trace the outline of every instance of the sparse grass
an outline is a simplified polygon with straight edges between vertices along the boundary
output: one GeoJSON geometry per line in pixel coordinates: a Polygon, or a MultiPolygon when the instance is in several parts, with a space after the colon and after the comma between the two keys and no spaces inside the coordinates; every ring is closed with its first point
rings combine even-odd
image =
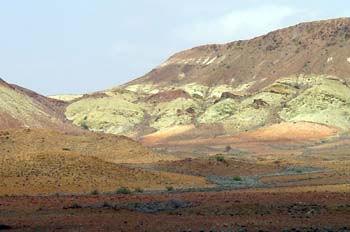
{"type": "Polygon", "coordinates": [[[166,186],[166,190],[169,192],[174,191],[174,187],[172,186],[166,186]]]}
{"type": "Polygon", "coordinates": [[[242,178],[239,176],[235,176],[231,179],[234,181],[238,181],[236,182],[242,181],[242,178]]]}
{"type": "Polygon", "coordinates": [[[123,187],[119,188],[116,192],[116,194],[131,194],[131,190],[125,187],[123,187]]]}

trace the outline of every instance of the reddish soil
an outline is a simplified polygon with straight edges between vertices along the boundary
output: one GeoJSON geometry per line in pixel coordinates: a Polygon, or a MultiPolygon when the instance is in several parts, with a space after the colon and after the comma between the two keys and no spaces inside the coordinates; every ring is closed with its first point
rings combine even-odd
{"type": "Polygon", "coordinates": [[[161,130],[145,136],[141,138],[142,143],[149,145],[153,145],[161,143],[171,137],[175,136],[180,135],[188,131],[190,131],[194,129],[196,127],[192,124],[188,125],[184,125],[176,126],[166,129],[161,130]]]}
{"type": "Polygon", "coordinates": [[[9,115],[9,114],[4,112],[0,112],[0,119],[1,123],[0,124],[0,130],[3,130],[9,128],[19,128],[24,127],[23,123],[9,115]]]}
{"type": "Polygon", "coordinates": [[[232,135],[217,136],[221,131],[220,127],[213,125],[208,128],[194,128],[193,125],[185,125],[154,133],[143,137],[141,141],[144,144],[148,146],[161,147],[182,147],[186,149],[186,147],[197,146],[197,147],[204,146],[208,147],[211,146],[225,146],[230,145],[236,148],[250,151],[251,152],[263,153],[267,148],[267,152],[272,152],[279,147],[303,144],[303,146],[313,146],[315,142],[319,141],[322,139],[330,139],[338,136],[338,129],[315,123],[305,122],[298,122],[294,123],[282,122],[284,123],[275,124],[254,130],[232,135]]]}
{"type": "Polygon", "coordinates": [[[255,130],[255,131],[244,133],[239,136],[247,136],[248,138],[255,139],[260,141],[279,140],[295,140],[293,141],[302,140],[321,139],[330,137],[335,136],[339,133],[337,130],[328,126],[315,123],[305,122],[282,122],[284,123],[275,124],[255,130]]]}
{"type": "Polygon", "coordinates": [[[335,232],[350,227],[350,207],[349,203],[350,193],[334,192],[307,192],[295,193],[281,192],[277,193],[259,192],[232,191],[230,192],[208,193],[183,193],[147,195],[112,195],[90,196],[61,196],[39,197],[0,197],[0,223],[13,227],[15,231],[170,231],[283,231],[292,231],[293,228],[306,231],[317,231],[312,229],[332,228],[335,232]],[[178,209],[170,209],[162,211],[158,209],[148,214],[141,206],[145,207],[155,202],[163,202],[176,201],[180,205],[178,209]],[[180,208],[184,201],[188,205],[184,208],[180,208]],[[119,206],[130,207],[124,209],[119,206]],[[136,205],[130,203],[141,203],[136,205]]]}
{"type": "Polygon", "coordinates": [[[243,161],[238,160],[226,159],[222,161],[217,161],[214,157],[210,159],[192,159],[190,158],[182,160],[174,161],[166,161],[160,162],[153,164],[147,166],[155,168],[153,169],[169,172],[181,173],[193,175],[216,176],[248,176],[266,174],[281,172],[283,171],[283,168],[278,165],[259,164],[243,161]]]}
{"type": "Polygon", "coordinates": [[[146,101],[151,102],[158,102],[156,103],[163,102],[168,102],[174,100],[178,98],[187,98],[189,97],[188,93],[182,90],[175,90],[173,91],[168,91],[159,93],[149,96],[146,100],[146,101]]]}

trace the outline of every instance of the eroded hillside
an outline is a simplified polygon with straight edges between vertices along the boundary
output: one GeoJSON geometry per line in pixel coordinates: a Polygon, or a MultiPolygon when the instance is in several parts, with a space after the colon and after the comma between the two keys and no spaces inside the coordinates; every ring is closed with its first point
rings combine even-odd
{"type": "MultiPolygon", "coordinates": [[[[218,134],[230,134],[258,128],[273,124],[284,122],[301,122],[306,121],[326,125],[335,128],[341,132],[348,131],[350,127],[350,89],[347,80],[331,76],[321,75],[296,75],[276,80],[271,84],[251,94],[238,95],[236,88],[218,90],[218,87],[209,88],[199,84],[193,84],[191,89],[185,88],[188,86],[172,87],[171,92],[160,87],[155,94],[135,92],[118,88],[108,92],[108,95],[95,98],[88,98],[80,100],[69,105],[66,112],[67,118],[71,120],[77,125],[89,128],[90,130],[134,136],[143,136],[158,131],[162,131],[182,127],[194,129],[209,126],[215,127],[218,134]]],[[[215,133],[211,129],[208,133],[215,133]]]]}
{"type": "Polygon", "coordinates": [[[95,131],[126,135],[138,138],[156,132],[178,134],[185,128],[191,130],[193,134],[224,135],[237,133],[283,122],[308,122],[325,125],[334,128],[340,132],[348,131],[350,127],[350,52],[350,18],[343,18],[333,20],[305,23],[272,32],[266,35],[245,41],[239,41],[223,45],[210,45],[195,48],[176,54],[144,76],[125,85],[89,95],[73,100],[67,108],[65,116],[76,125],[95,131]],[[206,131],[200,128],[211,128],[206,131]]]}
{"type": "Polygon", "coordinates": [[[0,129],[23,128],[53,128],[68,131],[78,130],[79,129],[71,125],[71,123],[66,120],[64,114],[67,103],[45,97],[27,89],[15,85],[11,85],[0,79],[0,129]]]}

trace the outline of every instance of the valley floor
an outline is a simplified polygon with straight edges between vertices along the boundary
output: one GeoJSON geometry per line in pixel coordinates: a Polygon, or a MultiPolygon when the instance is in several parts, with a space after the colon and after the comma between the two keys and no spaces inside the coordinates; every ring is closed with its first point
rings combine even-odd
{"type": "Polygon", "coordinates": [[[148,162],[108,162],[108,157],[97,158],[90,155],[79,155],[74,152],[100,151],[91,135],[63,136],[58,140],[55,134],[46,140],[55,146],[55,152],[50,154],[51,146],[37,155],[37,150],[43,150],[50,143],[40,143],[43,132],[20,132],[18,136],[14,131],[3,136],[2,150],[9,152],[0,159],[0,230],[23,231],[191,231],[341,231],[350,231],[350,157],[348,153],[350,146],[349,136],[334,137],[324,142],[314,141],[262,141],[248,140],[244,142],[229,143],[232,149],[221,154],[227,141],[221,144],[211,144],[207,146],[195,144],[197,149],[191,149],[192,144],[180,147],[189,151],[198,151],[193,155],[188,155],[180,150],[167,148],[168,155],[155,154],[150,151],[139,148],[139,152],[124,149],[124,143],[132,144],[135,150],[136,144],[123,138],[103,135],[95,135],[99,142],[109,146],[107,151],[122,152],[129,159],[137,154],[148,162]],[[12,145],[29,140],[33,143],[26,145],[27,153],[20,153],[15,150],[23,147],[12,145]],[[75,146],[75,139],[79,145],[83,140],[87,145],[86,150],[77,150],[83,146],[75,146]],[[124,142],[121,147],[116,145],[121,138],[124,142]],[[39,145],[34,146],[36,140],[39,145]],[[49,177],[48,181],[42,177],[49,177]],[[76,178],[66,179],[72,176],[76,178]]]}
{"type": "Polygon", "coordinates": [[[329,192],[322,189],[311,191],[307,188],[299,189],[295,192],[293,188],[286,188],[271,192],[270,189],[246,190],[215,192],[144,194],[130,195],[68,196],[31,197],[27,196],[19,197],[0,197],[0,224],[7,225],[14,231],[161,231],[350,231],[350,195],[349,186],[338,192],[329,192]]]}

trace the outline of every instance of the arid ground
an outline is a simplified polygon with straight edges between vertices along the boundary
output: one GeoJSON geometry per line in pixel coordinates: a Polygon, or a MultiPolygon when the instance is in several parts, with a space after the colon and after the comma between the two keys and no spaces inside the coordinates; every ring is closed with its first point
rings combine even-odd
{"type": "MultiPolygon", "coordinates": [[[[246,135],[252,137],[231,146],[219,154],[227,140],[216,144],[201,155],[195,154],[191,159],[175,155],[179,152],[156,146],[156,150],[166,150],[169,154],[163,155],[139,148],[144,153],[143,157],[151,157],[143,162],[102,161],[109,158],[104,156],[84,156],[84,149],[74,150],[74,143],[83,139],[91,149],[96,145],[93,138],[103,136],[91,134],[61,136],[59,141],[48,136],[57,133],[44,130],[15,131],[5,133],[11,141],[24,141],[28,135],[31,139],[46,134],[47,144],[55,144],[55,159],[41,147],[44,153],[30,156],[22,150],[18,156],[29,161],[25,165],[11,161],[13,165],[2,163],[1,170],[3,181],[0,189],[3,194],[0,198],[0,229],[11,229],[11,231],[350,231],[350,159],[348,152],[350,143],[347,136],[330,137],[322,143],[311,140],[295,140],[287,142],[278,138],[271,138],[265,141],[255,141],[252,134],[246,135]],[[63,145],[64,151],[58,152],[63,145]],[[244,152],[238,152],[244,147],[244,152]]],[[[108,141],[119,137],[103,135],[104,146],[108,150],[108,141]]],[[[32,152],[39,147],[33,141],[27,150],[32,152]]],[[[123,138],[124,143],[134,143],[130,140],[123,138]]],[[[112,149],[118,149],[115,144],[112,149]]]]}
{"type": "Polygon", "coordinates": [[[250,40],[238,41],[222,45],[206,45],[177,53],[145,75],[123,85],[92,93],[67,95],[56,95],[49,98],[0,79],[0,230],[25,231],[167,231],[225,231],[350,231],[350,52],[350,17],[301,24],[272,32],[250,40]]]}
{"type": "Polygon", "coordinates": [[[68,196],[32,197],[28,196],[18,197],[0,197],[0,223],[4,223],[13,229],[12,231],[349,231],[350,221],[349,186],[339,187],[327,192],[324,188],[302,188],[296,189],[292,188],[276,189],[259,189],[255,191],[232,191],[205,193],[172,193],[156,194],[81,196],[68,196]]]}

